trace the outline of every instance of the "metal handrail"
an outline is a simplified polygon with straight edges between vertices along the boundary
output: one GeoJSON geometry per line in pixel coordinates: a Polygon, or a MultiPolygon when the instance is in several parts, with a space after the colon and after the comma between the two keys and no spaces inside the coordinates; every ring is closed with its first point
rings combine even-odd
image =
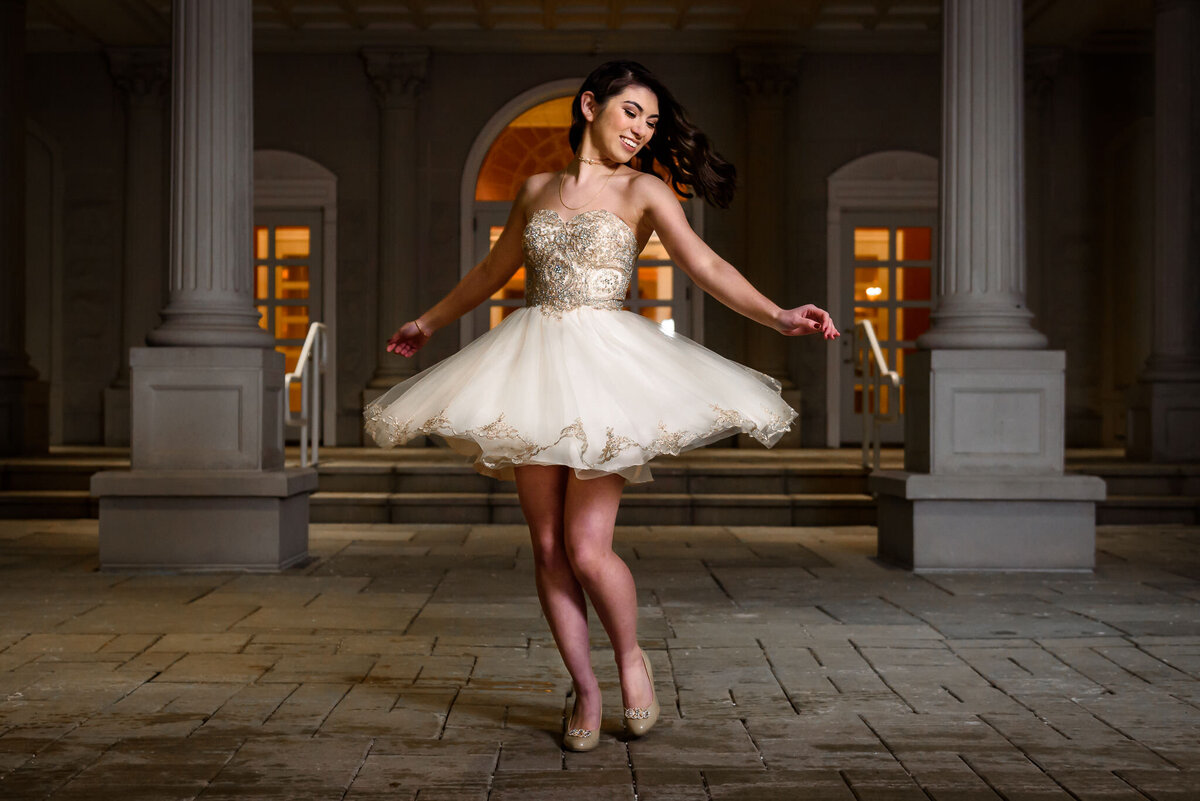
{"type": "Polygon", "coordinates": [[[867,380],[862,381],[863,389],[861,411],[863,424],[862,463],[864,468],[880,469],[880,428],[882,423],[896,420],[899,401],[900,376],[897,372],[889,369],[878,342],[872,323],[866,319],[857,321],[855,343],[854,372],[855,378],[871,380],[874,411],[868,412],[869,400],[867,389],[867,380]],[[882,388],[885,382],[891,387],[889,402],[889,414],[881,413],[882,388]],[[873,450],[873,458],[868,456],[873,450]]]}
{"type": "Polygon", "coordinates": [[[300,428],[300,458],[301,466],[307,467],[318,463],[321,418],[320,407],[321,400],[320,385],[321,370],[327,363],[327,329],[324,323],[314,322],[310,326],[295,367],[292,372],[285,374],[283,398],[286,425],[300,428]],[[290,387],[298,381],[301,387],[301,408],[298,416],[291,411],[290,387]],[[311,461],[308,445],[311,436],[311,461]]]}

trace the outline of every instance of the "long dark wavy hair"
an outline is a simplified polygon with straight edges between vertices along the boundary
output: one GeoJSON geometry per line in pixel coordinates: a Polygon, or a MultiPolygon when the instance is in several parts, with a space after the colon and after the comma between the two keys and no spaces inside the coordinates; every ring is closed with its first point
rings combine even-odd
{"type": "Polygon", "coordinates": [[[575,96],[569,138],[572,150],[578,152],[587,122],[583,116],[580,102],[583,92],[593,92],[598,104],[602,106],[613,96],[630,86],[642,86],[656,94],[659,106],[659,120],[648,145],[637,154],[637,168],[644,172],[657,174],[656,162],[669,174],[669,182],[676,192],[685,197],[697,195],[718,208],[729,208],[736,185],[736,168],[713,150],[707,136],[689,120],[685,110],[656,76],[638,62],[618,60],[606,62],[595,69],[586,79],[575,96]]]}

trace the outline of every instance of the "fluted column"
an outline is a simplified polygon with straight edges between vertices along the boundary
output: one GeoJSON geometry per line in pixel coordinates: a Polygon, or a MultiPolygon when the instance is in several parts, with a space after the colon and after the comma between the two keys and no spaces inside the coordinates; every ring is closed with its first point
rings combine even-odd
{"type": "Polygon", "coordinates": [[[368,386],[367,394],[388,388],[415,373],[415,362],[387,352],[382,345],[402,324],[420,313],[417,228],[417,95],[424,80],[428,54],[423,50],[368,50],[361,54],[380,109],[378,292],[376,367],[368,386]]]}
{"type": "Polygon", "coordinates": [[[1155,228],[1152,349],[1132,398],[1129,425],[1129,453],[1133,458],[1160,461],[1196,460],[1200,452],[1200,365],[1200,231],[1200,0],[1157,0],[1155,7],[1155,228]]]}
{"type": "Polygon", "coordinates": [[[39,381],[25,348],[25,148],[26,124],[25,99],[25,3],[20,0],[0,0],[0,454],[44,452],[48,446],[47,394],[45,385],[39,381]]]}
{"type": "Polygon", "coordinates": [[[173,6],[172,130],[169,301],[161,313],[164,322],[146,338],[151,345],[194,346],[273,346],[272,334],[259,327],[259,315],[253,304],[251,249],[252,203],[252,103],[251,4],[245,0],[176,0],[173,6]]]}
{"type": "Polygon", "coordinates": [[[970,348],[1044,348],[1047,339],[1032,327],[1032,313],[1026,308],[1023,164],[1023,62],[1021,0],[948,0],[943,7],[943,144],[941,182],[941,267],[932,328],[917,341],[923,349],[970,348]]]}
{"type": "Polygon", "coordinates": [[[108,56],[114,81],[122,93],[126,111],[123,255],[121,305],[122,348],[118,374],[105,394],[105,444],[110,445],[127,445],[130,437],[129,349],[144,345],[147,334],[158,324],[158,313],[163,304],[163,276],[168,254],[166,245],[168,226],[166,203],[168,196],[165,172],[165,104],[169,74],[169,52],[164,49],[110,49],[108,56]]]}
{"type": "Polygon", "coordinates": [[[919,350],[905,359],[905,470],[874,470],[867,483],[876,498],[879,557],[921,570],[1000,570],[1091,569],[1095,560],[1095,503],[1105,497],[1105,483],[1097,477],[1063,474],[1066,353],[1045,349],[1046,339],[1031,326],[1031,314],[1025,307],[1025,225],[1023,195],[1023,96],[1020,0],[944,0],[943,139],[939,300],[933,328],[918,340],[919,350]]]}
{"type": "MultiPolygon", "coordinates": [[[[795,51],[747,50],[738,51],[740,82],[747,100],[748,155],[744,183],[747,194],[747,251],[746,274],[751,283],[772,301],[787,304],[787,252],[785,239],[790,231],[785,214],[785,200],[789,191],[785,166],[789,148],[787,118],[789,97],[798,81],[799,56],[795,51]]],[[[751,325],[747,333],[745,360],[750,366],[779,380],[785,388],[793,387],[787,364],[787,340],[763,326],[751,325]]]]}

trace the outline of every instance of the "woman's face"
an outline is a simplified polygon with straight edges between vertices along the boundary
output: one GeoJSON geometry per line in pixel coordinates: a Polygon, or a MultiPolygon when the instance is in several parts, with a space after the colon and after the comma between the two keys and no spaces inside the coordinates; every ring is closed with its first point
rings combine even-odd
{"type": "Polygon", "coordinates": [[[644,86],[632,85],[612,96],[601,106],[597,105],[594,95],[590,92],[585,92],[581,100],[584,117],[590,122],[592,144],[600,151],[600,156],[619,163],[627,162],[649,142],[659,121],[658,101],[656,95],[644,86]]]}

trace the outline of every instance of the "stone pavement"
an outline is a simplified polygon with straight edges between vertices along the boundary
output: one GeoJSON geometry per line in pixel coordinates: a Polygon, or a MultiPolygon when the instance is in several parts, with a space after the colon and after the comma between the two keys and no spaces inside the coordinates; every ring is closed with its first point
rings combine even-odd
{"type": "Polygon", "coordinates": [[[619,697],[611,655],[597,626],[594,655],[607,703],[600,749],[587,754],[562,753],[558,740],[570,685],[538,610],[525,532],[518,527],[314,525],[311,563],[279,575],[132,575],[97,573],[96,522],[86,521],[0,521],[0,799],[163,801],[202,799],[460,800],[623,799],[670,801],[721,799],[1008,799],[1200,799],[1200,528],[1116,527],[1101,529],[1095,574],[913,574],[875,562],[873,528],[619,528],[619,549],[638,577],[644,644],[652,659],[665,716],[643,740],[627,741],[619,730],[619,697]]]}

